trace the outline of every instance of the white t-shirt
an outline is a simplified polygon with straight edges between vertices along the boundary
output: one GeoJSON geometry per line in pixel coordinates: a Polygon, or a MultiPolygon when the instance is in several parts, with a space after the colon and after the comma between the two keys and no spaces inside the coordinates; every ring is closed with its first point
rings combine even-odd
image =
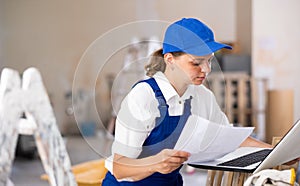
{"type": "MultiPolygon", "coordinates": [[[[152,89],[148,83],[143,82],[136,85],[123,100],[121,107],[116,120],[115,137],[112,147],[112,156],[107,159],[105,163],[106,168],[113,174],[112,166],[113,154],[115,153],[132,158],[137,158],[141,152],[143,143],[155,126],[155,118],[160,116],[158,108],[158,102],[152,89]]],[[[202,85],[190,85],[185,92],[183,96],[179,96],[164,74],[161,72],[157,72],[153,77],[156,81],[169,107],[168,111],[170,116],[177,116],[183,114],[184,105],[184,101],[192,96],[191,105],[191,114],[199,116],[216,123],[223,124],[229,124],[228,120],[224,113],[220,109],[212,92],[202,85]]]]}

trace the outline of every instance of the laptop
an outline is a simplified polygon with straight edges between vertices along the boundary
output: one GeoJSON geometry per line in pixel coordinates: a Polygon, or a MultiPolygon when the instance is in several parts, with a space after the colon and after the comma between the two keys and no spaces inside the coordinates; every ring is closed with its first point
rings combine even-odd
{"type": "Polygon", "coordinates": [[[194,167],[204,169],[220,170],[227,171],[235,171],[240,172],[255,173],[268,168],[272,168],[276,166],[287,162],[300,157],[300,118],[291,128],[285,135],[277,144],[273,149],[252,147],[240,147],[234,151],[220,158],[213,161],[203,162],[199,162],[190,163],[188,164],[194,167]]]}

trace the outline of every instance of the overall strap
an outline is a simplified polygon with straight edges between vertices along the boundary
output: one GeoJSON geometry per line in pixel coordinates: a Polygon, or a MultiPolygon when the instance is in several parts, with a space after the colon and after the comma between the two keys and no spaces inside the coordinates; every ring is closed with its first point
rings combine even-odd
{"type": "Polygon", "coordinates": [[[168,106],[156,82],[154,78],[150,78],[150,79],[142,81],[149,84],[152,88],[155,93],[157,99],[159,103],[158,108],[161,115],[155,119],[155,126],[149,135],[146,139],[143,145],[143,150],[139,157],[144,157],[155,154],[162,150],[167,148],[172,149],[175,145],[183,129],[188,118],[191,114],[191,102],[192,96],[188,99],[185,100],[184,105],[184,110],[183,115],[179,116],[169,116],[168,110],[168,106]]]}
{"type": "Polygon", "coordinates": [[[177,126],[173,132],[171,136],[172,142],[169,147],[170,148],[174,148],[175,145],[178,140],[183,129],[188,119],[191,114],[191,104],[192,96],[190,96],[190,98],[185,100],[184,105],[184,110],[183,115],[181,115],[177,126]]]}
{"type": "Polygon", "coordinates": [[[138,83],[145,82],[149,84],[153,91],[158,102],[158,108],[160,113],[160,117],[156,118],[155,126],[158,126],[164,119],[168,112],[168,106],[164,97],[161,90],[160,89],[157,83],[153,77],[151,77],[151,78],[137,82],[133,87],[135,87],[138,83]]]}
{"type": "MultiPolygon", "coordinates": [[[[165,104],[166,102],[166,101],[157,83],[153,77],[150,78],[145,80],[142,80],[133,85],[133,87],[132,88],[136,86],[138,83],[145,82],[149,84],[155,94],[155,97],[158,98],[162,98],[165,104]]],[[[159,104],[161,104],[160,101],[159,104]]]]}

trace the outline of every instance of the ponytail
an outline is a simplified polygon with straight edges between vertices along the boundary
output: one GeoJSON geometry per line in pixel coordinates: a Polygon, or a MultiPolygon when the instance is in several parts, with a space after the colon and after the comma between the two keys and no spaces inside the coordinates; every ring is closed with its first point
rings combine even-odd
{"type": "Polygon", "coordinates": [[[166,65],[164,61],[164,57],[162,53],[163,53],[163,49],[158,49],[160,50],[155,51],[151,56],[149,64],[148,63],[145,67],[146,73],[147,76],[152,77],[155,73],[159,71],[164,72],[166,67],[166,65]]]}
{"type": "MultiPolygon", "coordinates": [[[[164,58],[163,49],[158,49],[160,50],[155,51],[151,56],[149,64],[148,63],[145,67],[146,73],[147,76],[152,77],[155,73],[159,71],[164,72],[165,72],[166,67],[166,63],[164,62],[164,58]]],[[[186,53],[179,51],[177,52],[170,52],[174,57],[178,57],[182,55],[186,54],[186,53]]]]}

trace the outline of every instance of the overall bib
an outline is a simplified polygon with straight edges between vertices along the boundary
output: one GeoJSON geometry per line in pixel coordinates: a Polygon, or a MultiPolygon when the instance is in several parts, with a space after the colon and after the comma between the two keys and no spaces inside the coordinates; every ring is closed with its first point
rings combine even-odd
{"type": "MultiPolygon", "coordinates": [[[[191,101],[192,97],[189,99],[185,100],[184,106],[184,110],[183,115],[179,116],[169,116],[168,106],[164,97],[154,78],[144,80],[139,82],[147,82],[151,87],[159,104],[158,108],[160,112],[160,117],[156,118],[155,122],[155,126],[143,144],[142,151],[138,158],[142,158],[157,154],[164,149],[173,149],[182,131],[187,120],[191,113],[191,101]]],[[[105,186],[163,186],[182,186],[183,184],[182,178],[179,172],[180,167],[169,174],[162,174],[157,172],[139,181],[132,182],[124,181],[118,182],[114,176],[109,172],[106,175],[103,181],[102,185],[105,186]]]]}

